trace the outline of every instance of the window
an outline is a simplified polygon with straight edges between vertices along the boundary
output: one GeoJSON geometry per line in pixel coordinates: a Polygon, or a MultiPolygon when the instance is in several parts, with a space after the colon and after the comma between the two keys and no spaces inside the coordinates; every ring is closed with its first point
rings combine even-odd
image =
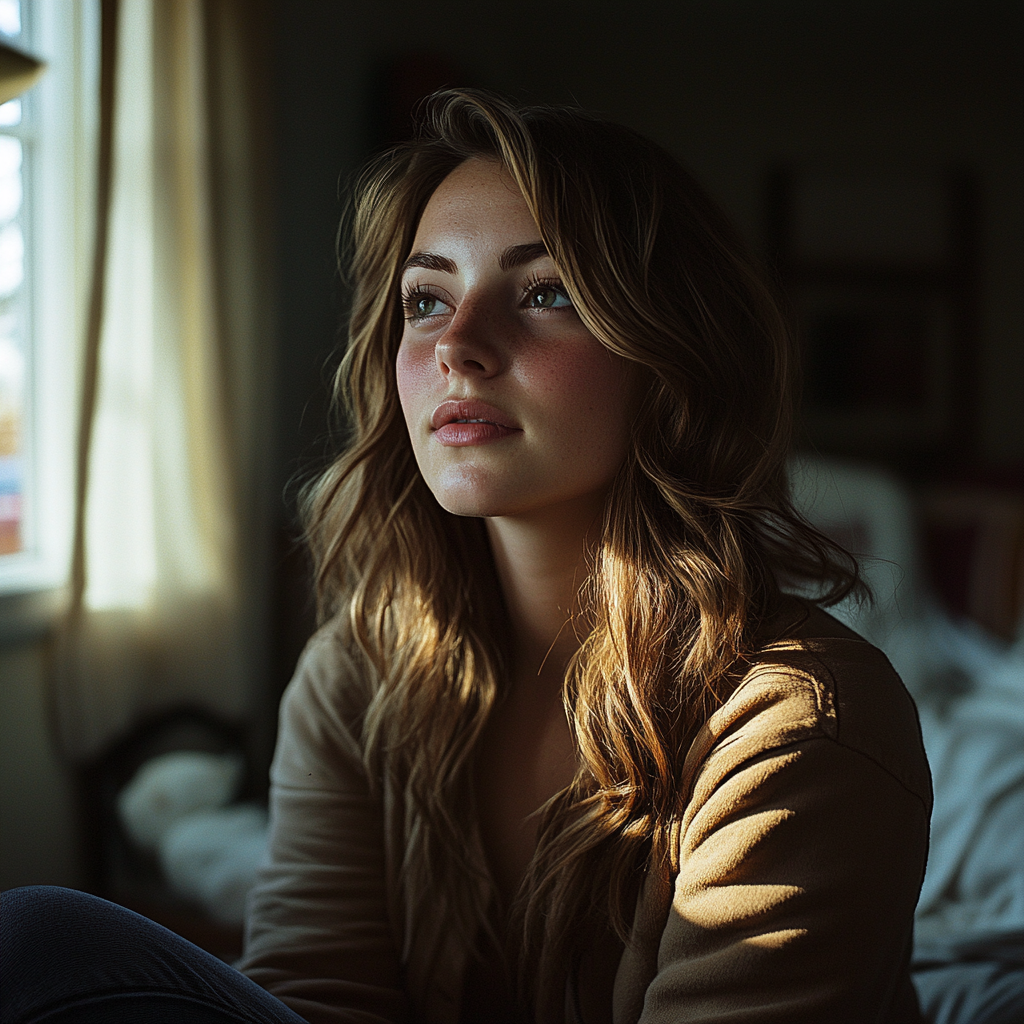
{"type": "MultiPolygon", "coordinates": [[[[25,514],[29,478],[31,438],[26,430],[30,413],[27,368],[31,331],[27,316],[28,284],[25,280],[25,224],[28,212],[24,184],[28,168],[24,159],[25,149],[31,149],[30,101],[14,98],[0,106],[0,556],[16,554],[32,547],[30,523],[25,514]]],[[[20,0],[0,0],[0,37],[17,44],[23,35],[20,0]]]]}
{"type": "Polygon", "coordinates": [[[49,68],[36,85],[20,97],[0,106],[0,592],[24,592],[62,585],[68,572],[73,509],[73,474],[79,352],[83,338],[91,251],[98,60],[98,4],[93,0],[0,0],[0,41],[45,60],[49,68]]]}

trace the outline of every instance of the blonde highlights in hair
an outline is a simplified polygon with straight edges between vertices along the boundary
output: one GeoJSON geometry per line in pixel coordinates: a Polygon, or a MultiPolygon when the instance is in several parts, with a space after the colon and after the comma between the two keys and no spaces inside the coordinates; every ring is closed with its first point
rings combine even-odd
{"type": "Polygon", "coordinates": [[[855,562],[805,523],[789,502],[785,470],[793,413],[793,354],[787,327],[764,277],[714,204],[667,152],[630,130],[569,108],[516,108],[491,94],[452,90],[434,95],[424,109],[418,138],[377,158],[360,177],[347,230],[352,296],[348,348],[337,377],[336,398],[348,415],[351,443],[305,495],[307,534],[315,560],[321,616],[340,616],[375,678],[363,728],[366,760],[375,778],[386,772],[407,801],[405,876],[409,898],[441,895],[452,922],[471,942],[486,923],[487,889],[466,849],[474,830],[472,772],[476,744],[508,677],[500,592],[482,520],[455,517],[439,507],[418,472],[398,401],[394,364],[402,331],[400,274],[424,207],[443,178],[467,158],[498,159],[519,186],[582,321],[601,343],[636,365],[645,389],[629,452],[612,486],[582,603],[590,629],[566,674],[564,701],[580,755],[576,780],[543,809],[536,850],[514,907],[515,936],[522,988],[556,989],[591,920],[606,921],[625,940],[642,872],[667,864],[670,830],[683,811],[682,767],[692,737],[730,692],[785,581],[813,581],[828,604],[860,586],[855,562]]]}

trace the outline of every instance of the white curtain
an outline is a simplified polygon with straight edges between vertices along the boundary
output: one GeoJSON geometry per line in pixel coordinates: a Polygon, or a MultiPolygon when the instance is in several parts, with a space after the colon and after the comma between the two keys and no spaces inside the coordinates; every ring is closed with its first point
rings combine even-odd
{"type": "Polygon", "coordinates": [[[267,422],[271,342],[260,122],[245,4],[236,0],[122,0],[104,5],[104,16],[117,18],[107,230],[100,280],[98,334],[93,343],[93,385],[86,384],[78,469],[84,485],[76,526],[77,568],[68,617],[58,639],[54,677],[56,721],[61,745],[73,759],[89,757],[141,718],[180,705],[200,706],[235,721],[246,718],[261,683],[266,538],[267,422]]]}

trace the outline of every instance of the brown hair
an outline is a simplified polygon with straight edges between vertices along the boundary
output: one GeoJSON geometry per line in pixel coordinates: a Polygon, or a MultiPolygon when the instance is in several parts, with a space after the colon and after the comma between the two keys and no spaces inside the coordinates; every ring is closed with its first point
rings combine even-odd
{"type": "Polygon", "coordinates": [[[626,937],[639,878],[645,867],[666,863],[669,830],[683,810],[682,766],[692,736],[729,694],[785,581],[814,583],[827,604],[860,587],[856,563],[806,523],[791,506],[785,472],[793,414],[794,357],[787,326],[763,274],[714,203],[666,151],[631,130],[568,107],[515,107],[492,94],[453,89],[435,94],[424,106],[418,138],[375,159],[359,178],[347,231],[353,294],[347,351],[335,387],[352,425],[348,448],[306,493],[305,512],[323,618],[340,615],[378,678],[364,724],[367,763],[402,786],[409,806],[406,868],[410,893],[443,892],[453,921],[472,941],[485,917],[485,890],[467,881],[466,838],[473,828],[471,770],[475,744],[506,680],[507,654],[496,619],[496,580],[482,520],[452,516],[439,507],[418,473],[399,406],[394,366],[402,329],[400,271],[427,200],[446,175],[470,156],[499,159],[518,184],[583,323],[608,348],[638,365],[647,385],[629,453],[611,489],[583,600],[592,627],[567,671],[564,698],[581,757],[575,782],[544,808],[536,850],[517,901],[518,943],[539,969],[540,987],[555,986],[595,913],[626,937]]]}

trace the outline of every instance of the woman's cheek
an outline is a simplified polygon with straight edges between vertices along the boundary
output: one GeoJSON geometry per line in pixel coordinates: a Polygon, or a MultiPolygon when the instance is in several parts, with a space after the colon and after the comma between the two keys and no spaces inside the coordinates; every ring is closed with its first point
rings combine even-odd
{"type": "Polygon", "coordinates": [[[412,432],[415,420],[419,418],[422,403],[429,400],[430,388],[437,376],[437,371],[433,355],[433,347],[426,344],[408,343],[403,340],[396,357],[396,381],[400,402],[407,422],[412,432]]]}

